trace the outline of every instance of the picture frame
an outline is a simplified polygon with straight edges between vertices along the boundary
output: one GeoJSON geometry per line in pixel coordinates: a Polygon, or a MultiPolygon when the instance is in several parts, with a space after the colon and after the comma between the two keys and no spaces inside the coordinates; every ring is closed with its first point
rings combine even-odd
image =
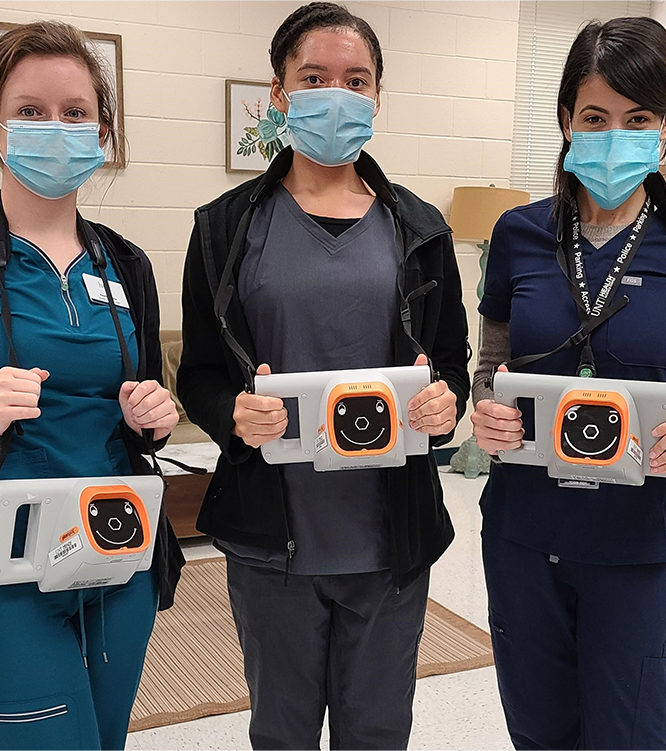
{"type": "MultiPolygon", "coordinates": [[[[127,163],[125,132],[122,44],[122,36],[118,34],[99,32],[81,31],[98,50],[108,66],[116,100],[116,132],[118,136],[118,159],[112,159],[108,146],[104,148],[107,158],[103,168],[121,169],[126,167],[127,163]]],[[[0,21],[0,35],[5,31],[19,26],[22,24],[0,21]]]]}
{"type": "Polygon", "coordinates": [[[270,101],[271,84],[267,82],[233,79],[225,79],[225,171],[230,173],[237,172],[264,172],[277,153],[288,144],[286,116],[275,108],[270,101]]]}

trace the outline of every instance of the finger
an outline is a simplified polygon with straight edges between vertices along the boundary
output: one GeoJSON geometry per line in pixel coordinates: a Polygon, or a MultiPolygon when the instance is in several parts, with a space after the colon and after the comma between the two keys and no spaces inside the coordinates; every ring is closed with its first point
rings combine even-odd
{"type": "Polygon", "coordinates": [[[128,397],[128,405],[133,409],[137,407],[145,398],[157,391],[161,390],[162,388],[158,382],[153,380],[139,382],[128,397]]]}
{"type": "Polygon", "coordinates": [[[653,437],[659,437],[666,436],[666,422],[663,422],[653,429],[652,434],[653,437]]]}
{"type": "Polygon", "coordinates": [[[489,430],[482,428],[475,428],[474,433],[478,441],[482,440],[491,442],[496,447],[505,449],[516,448],[522,445],[522,439],[524,432],[522,429],[518,432],[509,431],[489,430]]]}
{"type": "Polygon", "coordinates": [[[508,367],[504,364],[502,364],[498,366],[497,371],[500,372],[509,372],[508,369],[508,367]]]}
{"type": "Polygon", "coordinates": [[[422,417],[438,414],[445,411],[455,409],[456,401],[450,393],[427,400],[421,407],[409,411],[409,416],[410,420],[416,420],[422,417]]]}
{"type": "Polygon", "coordinates": [[[509,420],[521,418],[522,412],[518,408],[497,403],[490,400],[482,400],[477,404],[476,411],[498,419],[507,419],[509,420]]]}
{"type": "Polygon", "coordinates": [[[139,384],[139,381],[126,381],[122,383],[119,395],[121,395],[128,399],[129,397],[139,384]]]}
{"type": "Polygon", "coordinates": [[[254,394],[244,394],[237,397],[237,404],[248,410],[263,412],[269,412],[278,411],[284,408],[283,401],[279,397],[261,396],[254,394]]]}
{"type": "Polygon", "coordinates": [[[288,418],[285,418],[263,423],[247,421],[242,425],[248,434],[255,433],[263,435],[280,430],[285,430],[288,424],[288,418]]]}
{"type": "Polygon", "coordinates": [[[428,365],[428,359],[426,355],[424,354],[419,354],[416,359],[414,363],[415,366],[419,366],[428,365]]]}
{"type": "Polygon", "coordinates": [[[271,370],[269,365],[265,363],[263,363],[258,366],[256,373],[258,375],[269,375],[271,374],[271,370]]]}
{"type": "Polygon", "coordinates": [[[411,411],[417,409],[431,399],[441,396],[447,393],[451,393],[445,381],[438,381],[429,385],[412,398],[408,404],[408,409],[411,411]]]}
{"type": "Polygon", "coordinates": [[[4,403],[4,407],[29,407],[34,408],[38,406],[39,398],[40,394],[29,391],[13,391],[0,399],[0,403],[4,403]]]}
{"type": "MultiPolygon", "coordinates": [[[[656,461],[663,455],[666,450],[666,438],[662,438],[651,448],[649,454],[650,462],[651,466],[656,465],[656,461]]],[[[664,461],[666,461],[666,457],[664,457],[664,461]]]]}
{"type": "Polygon", "coordinates": [[[6,373],[17,383],[33,383],[40,386],[43,380],[38,373],[29,370],[14,368],[7,368],[6,373]]]}
{"type": "Polygon", "coordinates": [[[284,409],[271,412],[262,412],[248,411],[243,415],[239,418],[249,425],[276,425],[276,424],[284,421],[288,421],[288,412],[284,409]]]}
{"type": "Polygon", "coordinates": [[[157,407],[139,416],[134,415],[134,418],[139,425],[143,428],[158,427],[162,427],[162,424],[158,425],[155,424],[172,417],[174,412],[170,404],[162,404],[157,407]]]}
{"type": "Polygon", "coordinates": [[[45,381],[50,375],[51,374],[47,371],[43,369],[35,367],[35,368],[30,369],[28,372],[36,373],[39,377],[41,382],[45,381]]]}
{"type": "Polygon", "coordinates": [[[29,419],[35,419],[41,416],[41,410],[38,408],[18,406],[12,406],[3,410],[5,418],[11,422],[29,419]]]}
{"type": "Polygon", "coordinates": [[[502,432],[519,432],[523,430],[523,425],[520,419],[507,420],[492,418],[485,415],[479,415],[475,413],[471,416],[472,425],[489,430],[496,430],[502,432]]]}
{"type": "Polygon", "coordinates": [[[173,403],[168,390],[161,388],[147,394],[135,405],[131,406],[131,396],[129,402],[134,416],[137,417],[143,416],[152,411],[162,408],[170,408],[173,403]]]}

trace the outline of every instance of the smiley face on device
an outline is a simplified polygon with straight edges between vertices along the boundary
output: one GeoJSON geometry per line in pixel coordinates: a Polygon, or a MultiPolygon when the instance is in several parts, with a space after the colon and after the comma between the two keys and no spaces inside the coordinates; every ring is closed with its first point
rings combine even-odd
{"type": "Polygon", "coordinates": [[[389,444],[391,436],[391,420],[390,411],[386,401],[381,397],[369,395],[362,396],[348,396],[340,400],[335,404],[333,412],[334,418],[334,431],[338,446],[347,452],[369,450],[377,451],[386,448],[389,444]]]}
{"type": "Polygon", "coordinates": [[[562,422],[560,440],[563,453],[567,456],[574,458],[588,458],[592,460],[610,460],[617,454],[622,431],[622,420],[618,410],[608,405],[575,405],[568,408],[562,422]]]}
{"type": "Polygon", "coordinates": [[[91,530],[100,549],[112,551],[124,548],[133,549],[141,547],[144,541],[143,527],[138,513],[133,503],[127,499],[117,498],[97,500],[88,505],[88,519],[91,530]]]}

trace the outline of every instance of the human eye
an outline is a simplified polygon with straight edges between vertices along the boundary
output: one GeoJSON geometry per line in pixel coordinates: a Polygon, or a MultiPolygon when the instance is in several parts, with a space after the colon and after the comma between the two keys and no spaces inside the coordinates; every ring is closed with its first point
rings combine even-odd
{"type": "Polygon", "coordinates": [[[352,88],[356,88],[356,89],[365,87],[369,84],[363,79],[359,78],[355,78],[350,81],[348,85],[352,88]]]}
{"type": "Polygon", "coordinates": [[[86,115],[85,111],[79,108],[72,108],[65,113],[65,117],[66,117],[72,120],[80,120],[85,119],[86,115]]]}
{"type": "Polygon", "coordinates": [[[587,117],[586,117],[584,121],[586,123],[590,125],[597,125],[603,123],[603,119],[598,115],[591,115],[587,117]]]}
{"type": "Polygon", "coordinates": [[[19,115],[25,118],[36,118],[39,114],[38,110],[34,107],[30,106],[23,106],[19,111],[19,115]]]}
{"type": "Polygon", "coordinates": [[[322,79],[318,76],[314,74],[310,74],[304,79],[306,84],[313,86],[315,86],[323,83],[322,79]]]}
{"type": "Polygon", "coordinates": [[[644,126],[650,122],[650,118],[644,115],[635,115],[629,120],[629,124],[640,127],[644,126]]]}

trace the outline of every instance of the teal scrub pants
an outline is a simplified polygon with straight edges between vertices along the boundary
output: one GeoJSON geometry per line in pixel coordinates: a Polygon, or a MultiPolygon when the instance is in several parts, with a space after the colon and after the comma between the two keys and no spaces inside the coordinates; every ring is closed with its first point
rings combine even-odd
{"type": "Polygon", "coordinates": [[[124,749],[131,710],[137,692],[146,650],[154,622],[157,606],[157,587],[153,571],[136,573],[127,584],[121,586],[49,593],[40,592],[36,584],[0,585],[0,749],[124,749]]]}

